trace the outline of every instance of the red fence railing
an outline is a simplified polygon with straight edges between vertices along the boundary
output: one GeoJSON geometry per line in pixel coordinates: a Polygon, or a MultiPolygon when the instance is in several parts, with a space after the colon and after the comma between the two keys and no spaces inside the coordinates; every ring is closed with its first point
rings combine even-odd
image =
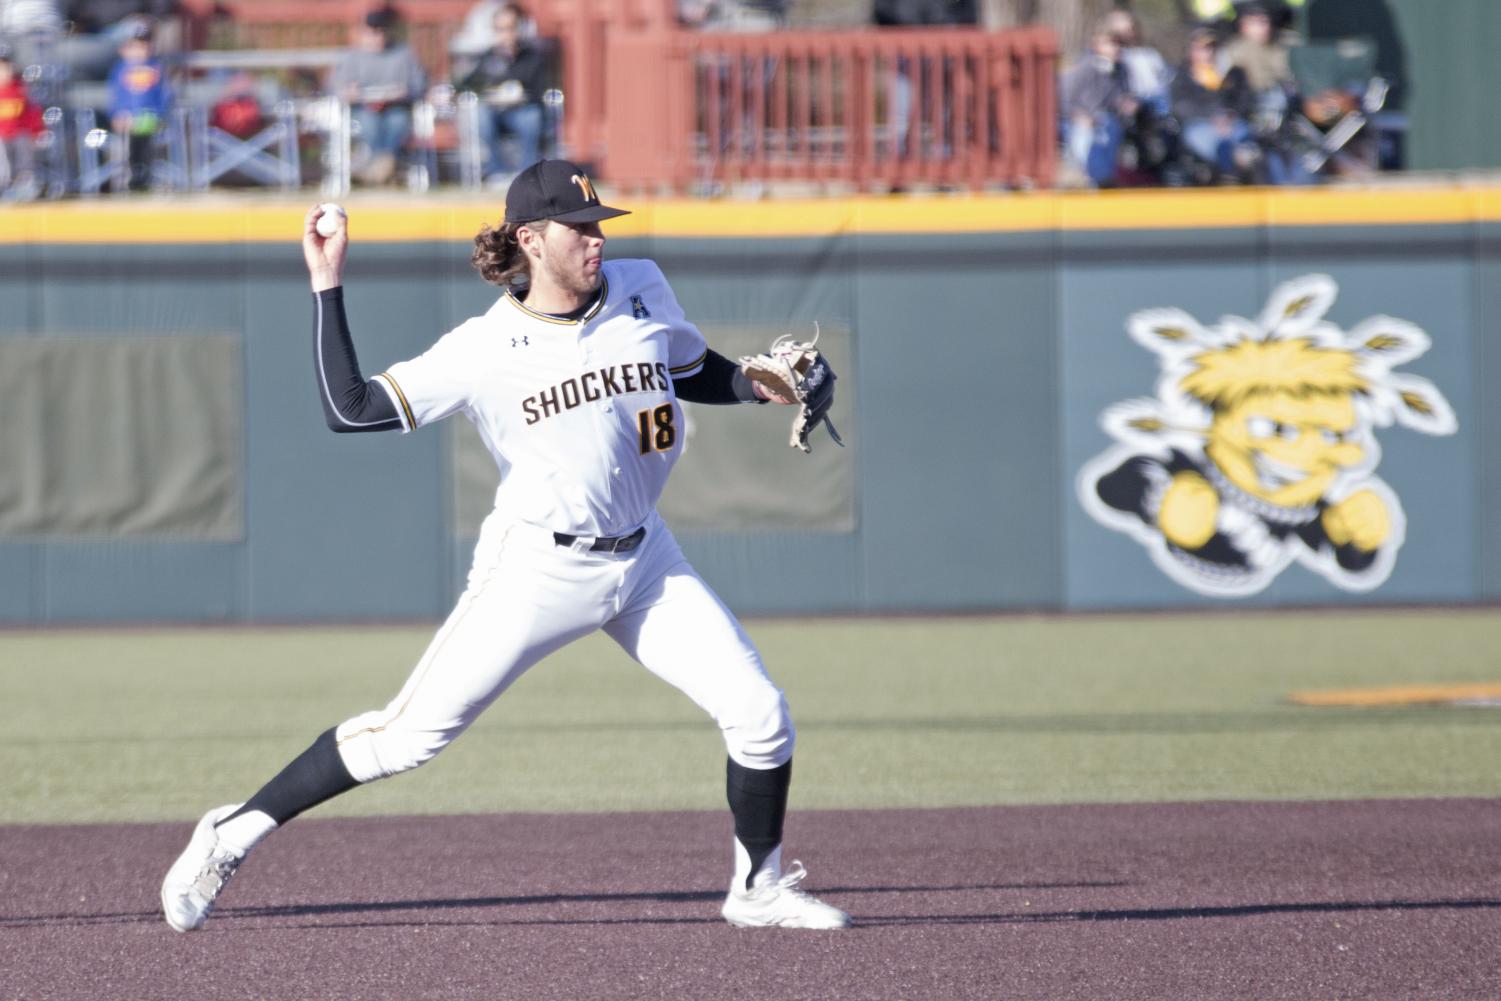
{"type": "Polygon", "coordinates": [[[963,186],[1047,184],[1052,178],[1055,151],[1052,35],[1039,32],[913,31],[748,35],[679,35],[673,42],[687,53],[667,60],[666,65],[689,78],[681,87],[692,99],[686,134],[675,141],[688,145],[655,170],[649,152],[627,145],[623,159],[610,144],[612,178],[618,182],[673,171],[676,181],[800,180],[837,181],[861,187],[925,184],[963,186]]]}

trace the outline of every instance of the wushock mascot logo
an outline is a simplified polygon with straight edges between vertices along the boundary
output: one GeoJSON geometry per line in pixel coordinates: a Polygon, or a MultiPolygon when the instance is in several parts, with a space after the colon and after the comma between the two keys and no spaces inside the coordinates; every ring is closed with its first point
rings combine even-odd
{"type": "Polygon", "coordinates": [[[1376,315],[1346,333],[1323,319],[1337,295],[1336,283],[1325,275],[1309,275],[1278,287],[1258,320],[1230,316],[1207,328],[1180,309],[1154,309],[1133,314],[1126,325],[1131,338],[1158,356],[1161,368],[1156,397],[1122,401],[1103,412],[1100,424],[1117,444],[1082,467],[1077,484],[1083,506],[1099,523],[1133,536],[1173,580],[1194,591],[1219,597],[1258,593],[1295,560],[1346,590],[1367,591],[1387,580],[1404,539],[1405,516],[1397,495],[1374,472],[1381,456],[1374,429],[1398,424],[1429,435],[1451,435],[1458,426],[1450,404],[1428,380],[1394,370],[1424,353],[1432,343],[1424,332],[1408,322],[1376,315]]]}

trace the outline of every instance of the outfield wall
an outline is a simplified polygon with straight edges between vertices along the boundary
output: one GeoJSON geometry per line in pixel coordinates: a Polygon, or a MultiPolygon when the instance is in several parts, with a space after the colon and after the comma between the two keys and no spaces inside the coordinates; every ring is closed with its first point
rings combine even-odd
{"type": "MultiPolygon", "coordinates": [[[[610,254],[658,259],[688,313],[727,355],[818,324],[841,379],[834,418],[849,447],[838,450],[819,432],[811,457],[785,447],[787,414],[770,408],[691,408],[689,448],[661,505],[694,562],[737,610],[752,613],[1453,602],[1496,598],[1501,538],[1486,516],[1501,490],[1496,408],[1480,388],[1501,376],[1493,331],[1500,306],[1501,189],[1374,192],[1189,192],[734,204],[661,203],[612,224],[610,254]],[[1166,315],[1220,346],[1247,335],[1225,315],[1253,320],[1283,288],[1326,348],[1373,316],[1394,317],[1381,365],[1399,375],[1356,395],[1359,414],[1346,436],[1365,449],[1295,530],[1221,496],[1219,524],[1254,578],[1228,598],[1165,547],[1162,526],[1093,502],[1088,472],[1203,441],[1197,429],[1127,441],[1106,431],[1101,415],[1132,398],[1179,420],[1167,358],[1127,333],[1166,315]],[[1357,534],[1362,523],[1375,548],[1337,566],[1328,535],[1357,534]],[[1357,492],[1379,499],[1337,523],[1321,514],[1357,492]],[[1412,397],[1416,410],[1395,419],[1391,400],[1412,397]]],[[[128,620],[251,621],[441,617],[452,602],[494,480],[465,422],[408,435],[334,436],[324,428],[311,374],[310,303],[296,236],[300,205],[83,205],[8,209],[0,221],[0,623],[53,623],[128,620]]],[[[467,204],[395,208],[352,204],[351,320],[367,374],[414,353],[493,298],[467,267],[468,238],[492,209],[467,204]]]]}

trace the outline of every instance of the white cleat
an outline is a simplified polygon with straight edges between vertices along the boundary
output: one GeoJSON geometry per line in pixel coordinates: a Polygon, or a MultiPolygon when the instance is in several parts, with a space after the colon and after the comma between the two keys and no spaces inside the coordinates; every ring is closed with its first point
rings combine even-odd
{"type": "Polygon", "coordinates": [[[779,877],[765,870],[756,875],[749,890],[733,885],[722,908],[722,914],[729,923],[738,927],[771,927],[830,930],[847,928],[852,923],[848,914],[820,901],[797,887],[808,872],[801,862],[793,861],[787,872],[779,877]]]}
{"type": "Polygon", "coordinates": [[[243,804],[231,804],[211,810],[200,819],[186,848],[169,870],[162,885],[161,898],[164,916],[168,924],[179,933],[200,929],[212,910],[216,899],[243,859],[220,846],[214,824],[219,820],[235,812],[243,804]]]}

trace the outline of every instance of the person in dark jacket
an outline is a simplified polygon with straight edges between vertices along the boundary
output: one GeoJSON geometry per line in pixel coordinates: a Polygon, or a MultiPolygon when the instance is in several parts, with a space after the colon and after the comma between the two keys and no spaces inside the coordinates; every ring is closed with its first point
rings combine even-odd
{"type": "Polygon", "coordinates": [[[1216,34],[1210,29],[1197,29],[1190,36],[1185,63],[1179,67],[1170,84],[1171,112],[1180,124],[1182,142],[1200,161],[1213,166],[1219,177],[1229,179],[1240,174],[1237,151],[1253,145],[1254,141],[1246,116],[1249,92],[1239,71],[1224,72],[1219,65],[1216,34]]]}
{"type": "Polygon", "coordinates": [[[475,92],[480,98],[478,137],[484,149],[485,161],[483,172],[487,179],[499,183],[539,160],[544,122],[542,96],[548,85],[549,70],[545,52],[521,36],[522,13],[514,4],[504,4],[495,14],[494,43],[471,72],[456,83],[457,90],[475,92]],[[501,142],[504,135],[513,138],[517,149],[512,155],[501,142]]]}

